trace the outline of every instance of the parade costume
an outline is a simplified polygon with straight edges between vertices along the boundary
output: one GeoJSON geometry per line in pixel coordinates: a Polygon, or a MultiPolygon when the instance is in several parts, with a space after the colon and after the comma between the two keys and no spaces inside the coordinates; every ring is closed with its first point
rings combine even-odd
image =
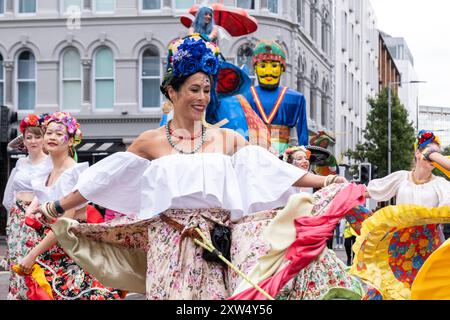
{"type": "MultiPolygon", "coordinates": [[[[79,223],[71,219],[61,218],[52,226],[59,243],[76,262],[106,285],[134,292],[145,293],[148,299],[228,299],[243,280],[231,270],[205,256],[203,249],[195,244],[196,233],[191,230],[198,227],[210,242],[221,233],[232,237],[229,244],[229,260],[245,273],[249,272],[260,257],[265,255],[270,248],[264,240],[263,231],[279,213],[276,209],[285,206],[291,196],[297,194],[294,184],[308,172],[280,160],[264,148],[247,144],[232,154],[183,152],[174,153],[150,160],[131,152],[117,153],[97,163],[83,172],[74,188],[83,198],[127,215],[122,218],[96,225],[79,223]],[[137,213],[136,219],[128,216],[137,213]]],[[[334,287],[343,288],[354,293],[352,297],[361,297],[364,292],[363,285],[355,278],[349,276],[332,253],[324,253],[325,260],[315,261],[323,250],[314,247],[308,261],[303,260],[302,271],[310,275],[318,269],[309,269],[310,265],[336,270],[337,275],[315,276],[324,279],[318,287],[325,296],[334,287]],[[328,279],[336,277],[344,279],[330,286],[328,279]]],[[[170,72],[178,72],[186,76],[196,73],[205,67],[195,59],[195,53],[206,49],[201,39],[187,38],[177,44],[170,72]],[[194,65],[188,73],[183,65],[194,65]]],[[[345,214],[345,210],[328,212],[324,210],[341,188],[329,187],[316,196],[313,207],[302,200],[299,205],[314,209],[321,222],[334,213],[339,218],[345,214]]],[[[279,292],[286,286],[291,286],[296,292],[288,298],[309,298],[303,286],[298,286],[294,283],[285,282],[279,292]]],[[[177,151],[170,139],[170,123],[166,128],[168,143],[177,151]]],[[[299,270],[294,270],[293,279],[303,279],[303,275],[295,277],[299,270]]],[[[215,77],[216,68],[211,68],[210,76],[215,77]]],[[[211,57],[212,52],[206,51],[205,56],[211,57]]]]}
{"type": "Polygon", "coordinates": [[[271,139],[272,145],[281,156],[288,146],[292,128],[296,128],[299,145],[308,145],[308,132],[306,110],[306,100],[303,94],[288,88],[279,85],[280,78],[286,67],[286,55],[281,47],[274,42],[261,42],[255,48],[253,52],[253,63],[258,77],[259,85],[251,87],[251,89],[243,94],[252,107],[252,108],[268,127],[271,133],[271,139]]]}
{"type": "MultiPolygon", "coordinates": [[[[428,182],[417,182],[414,177],[414,171],[398,171],[384,178],[371,181],[368,186],[368,191],[371,197],[378,201],[387,201],[396,196],[396,206],[387,207],[377,212],[364,222],[361,232],[361,237],[358,237],[354,246],[355,261],[350,272],[369,281],[382,292],[383,298],[388,299],[411,299],[411,287],[422,266],[432,253],[441,246],[444,241],[443,235],[439,224],[450,222],[450,182],[442,178],[431,175],[428,182]]],[[[415,148],[420,151],[432,142],[439,145],[439,140],[432,133],[420,132],[415,148]]]]}
{"type": "MultiPolygon", "coordinates": [[[[90,300],[120,299],[119,295],[115,290],[105,288],[93,277],[82,270],[64,251],[59,245],[55,244],[37,257],[31,274],[25,274],[17,263],[12,269],[22,276],[26,284],[26,298],[36,300],[65,300],[84,299],[90,300]]],[[[90,165],[87,162],[76,164],[62,172],[52,186],[46,186],[50,175],[49,171],[44,179],[35,179],[31,180],[31,186],[37,200],[41,203],[58,199],[70,193],[75,185],[81,173],[90,165]]],[[[78,144],[82,137],[78,122],[69,113],[59,112],[46,117],[45,126],[53,122],[59,123],[65,126],[69,137],[73,139],[73,144],[78,144]]],[[[51,230],[48,226],[43,225],[31,215],[26,220],[26,224],[35,231],[23,235],[23,240],[30,251],[40,243],[51,230]]],[[[76,209],[85,208],[85,204],[76,209]]]]}
{"type": "MultiPolygon", "coordinates": [[[[5,270],[10,270],[11,266],[18,263],[30,250],[26,242],[26,237],[34,237],[35,231],[25,224],[25,212],[30,203],[21,200],[17,200],[15,196],[22,192],[33,193],[32,181],[40,181],[44,180],[51,170],[53,166],[50,158],[46,156],[42,161],[36,164],[32,164],[29,156],[18,160],[15,167],[11,172],[4,194],[3,205],[8,211],[8,215],[6,231],[7,239],[7,252],[4,263],[5,270]]],[[[20,299],[26,299],[26,290],[27,288],[23,279],[11,270],[10,273],[8,299],[15,300],[20,299]]],[[[32,127],[41,127],[43,121],[42,117],[30,114],[21,121],[20,128],[21,134],[24,135],[27,128],[32,127]]],[[[22,145],[21,149],[25,148],[22,145]]]]}

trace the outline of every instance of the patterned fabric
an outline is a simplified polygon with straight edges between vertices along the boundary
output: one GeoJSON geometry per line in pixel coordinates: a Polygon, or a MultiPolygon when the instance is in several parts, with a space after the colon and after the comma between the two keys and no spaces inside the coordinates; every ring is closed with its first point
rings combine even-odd
{"type": "Polygon", "coordinates": [[[363,279],[378,288],[384,299],[401,300],[411,298],[411,284],[423,262],[442,241],[436,225],[450,222],[450,207],[429,208],[411,205],[400,205],[383,208],[362,223],[361,234],[357,239],[353,247],[355,254],[355,260],[349,272],[363,279]]]}
{"type": "Polygon", "coordinates": [[[390,242],[389,249],[389,264],[392,271],[397,279],[411,287],[415,277],[425,261],[442,243],[439,234],[438,225],[426,225],[413,228],[406,228],[394,233],[390,242]]]}
{"type": "MultiPolygon", "coordinates": [[[[30,243],[34,243],[38,236],[35,230],[29,227],[25,223],[25,211],[29,204],[21,201],[16,201],[16,203],[10,210],[8,218],[6,230],[7,240],[7,253],[5,258],[9,269],[12,265],[17,264],[28,254],[32,247],[30,247],[30,243]]],[[[27,298],[26,294],[27,290],[25,283],[24,278],[16,274],[14,271],[10,270],[8,300],[26,300],[27,298]]]]}
{"type": "Polygon", "coordinates": [[[345,217],[346,219],[349,223],[352,229],[359,235],[360,235],[361,227],[362,227],[362,223],[374,213],[362,205],[354,208],[347,213],[345,217]]]}
{"type": "Polygon", "coordinates": [[[350,275],[346,272],[346,267],[342,261],[337,257],[333,251],[325,249],[321,257],[314,261],[307,267],[302,270],[292,279],[287,283],[276,297],[277,300],[317,300],[326,299],[327,295],[336,289],[347,289],[347,293],[354,293],[349,295],[333,295],[333,298],[337,298],[346,299],[352,297],[355,299],[361,299],[364,294],[364,290],[362,284],[357,278],[350,275]]]}
{"type": "MultiPolygon", "coordinates": [[[[56,244],[37,258],[36,262],[44,269],[46,279],[52,286],[52,293],[55,300],[109,300],[120,299],[121,292],[114,289],[106,288],[91,275],[83,271],[64,251],[60,246],[56,244]]],[[[47,227],[43,227],[33,233],[38,236],[30,237],[26,234],[26,243],[29,248],[33,248],[39,244],[51,230],[47,227]]]]}

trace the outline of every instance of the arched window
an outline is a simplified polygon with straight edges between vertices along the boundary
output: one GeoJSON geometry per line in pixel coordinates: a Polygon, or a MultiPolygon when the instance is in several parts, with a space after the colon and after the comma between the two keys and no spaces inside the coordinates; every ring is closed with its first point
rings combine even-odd
{"type": "Polygon", "coordinates": [[[328,125],[328,113],[329,115],[328,107],[329,109],[328,100],[329,85],[328,81],[324,80],[322,87],[322,91],[321,104],[321,122],[322,126],[326,128],[328,125]]]}
{"type": "Polygon", "coordinates": [[[35,108],[36,88],[36,64],[35,57],[33,53],[29,51],[24,51],[18,56],[17,65],[18,65],[16,77],[17,81],[17,100],[18,110],[32,110],[35,108]]]}
{"type": "Polygon", "coordinates": [[[297,90],[302,93],[305,94],[305,83],[306,67],[307,69],[306,63],[306,59],[301,55],[299,55],[297,62],[298,66],[297,64],[298,71],[297,69],[297,90]]]}
{"type": "Polygon", "coordinates": [[[160,85],[161,81],[161,67],[159,51],[155,48],[148,48],[142,53],[141,70],[141,80],[140,78],[141,86],[142,108],[156,108],[160,107],[161,103],[160,85]]]}
{"type": "Polygon", "coordinates": [[[278,14],[279,12],[279,1],[277,0],[268,0],[268,10],[273,13],[278,14]]]}
{"type": "Polygon", "coordinates": [[[310,4],[310,35],[313,40],[316,40],[316,4],[317,0],[313,0],[310,4]]]}
{"type": "Polygon", "coordinates": [[[238,48],[237,53],[237,64],[240,68],[244,65],[246,66],[248,73],[253,82],[254,82],[255,78],[255,72],[253,66],[252,58],[253,54],[253,45],[249,43],[245,43],[238,48]]]}
{"type": "Polygon", "coordinates": [[[297,0],[297,22],[302,26],[304,26],[305,14],[305,0],[297,0]]]}
{"type": "Polygon", "coordinates": [[[3,105],[4,103],[4,75],[3,58],[1,54],[0,55],[0,105],[3,105]]]}
{"type": "Polygon", "coordinates": [[[317,116],[316,114],[317,106],[317,85],[318,75],[314,68],[311,70],[310,89],[310,103],[309,107],[310,115],[310,119],[315,120],[316,120],[317,116]]]}
{"type": "Polygon", "coordinates": [[[107,110],[113,109],[114,103],[115,90],[114,85],[115,81],[114,76],[114,60],[112,51],[106,47],[102,47],[97,50],[95,54],[94,65],[94,95],[95,107],[96,109],[107,110]]]}
{"type": "Polygon", "coordinates": [[[81,110],[82,88],[82,73],[81,60],[80,55],[77,49],[73,48],[67,48],[63,54],[62,58],[63,62],[62,75],[62,106],[61,106],[63,110],[81,110]]]}
{"type": "Polygon", "coordinates": [[[321,26],[322,50],[326,53],[328,54],[328,45],[329,41],[328,26],[328,12],[324,10],[322,24],[321,26]]]}

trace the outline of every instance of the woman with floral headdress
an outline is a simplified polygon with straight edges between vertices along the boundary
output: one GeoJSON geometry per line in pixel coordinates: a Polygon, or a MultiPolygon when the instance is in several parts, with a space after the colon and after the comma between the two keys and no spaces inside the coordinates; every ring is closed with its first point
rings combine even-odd
{"type": "MultiPolygon", "coordinates": [[[[7,233],[7,245],[8,249],[4,267],[9,270],[9,267],[19,262],[30,250],[26,244],[26,236],[31,237],[35,235],[32,229],[25,224],[25,211],[33,199],[34,195],[32,185],[32,181],[44,180],[53,167],[50,158],[43,152],[43,138],[44,132],[42,125],[44,120],[43,116],[38,116],[34,114],[29,114],[23,118],[20,124],[20,129],[21,135],[19,139],[14,139],[17,143],[11,143],[9,146],[15,145],[19,150],[25,150],[29,155],[25,158],[20,158],[11,173],[4,194],[3,205],[9,212],[6,231],[7,233]]],[[[26,299],[26,287],[23,279],[11,270],[10,276],[8,300],[26,299]]]]}
{"type": "Polygon", "coordinates": [[[214,12],[212,8],[208,6],[201,6],[193,22],[191,27],[189,29],[189,35],[199,34],[208,39],[207,41],[216,42],[218,35],[218,27],[214,23],[214,12]]]}
{"type": "Polygon", "coordinates": [[[368,193],[374,200],[381,201],[387,201],[396,196],[396,204],[412,204],[421,205],[427,207],[437,207],[446,205],[450,205],[450,193],[449,191],[450,183],[443,178],[432,175],[434,167],[431,163],[429,157],[432,153],[441,152],[441,143],[439,137],[430,131],[421,130],[418,135],[415,143],[414,164],[412,171],[401,171],[395,172],[381,179],[376,179],[371,181],[368,186],[368,193]]]}
{"type": "MultiPolygon", "coordinates": [[[[102,287],[95,278],[86,273],[69,258],[57,243],[54,234],[47,226],[43,225],[31,214],[32,209],[27,211],[27,224],[31,226],[36,230],[38,237],[25,239],[31,251],[12,269],[24,277],[28,287],[27,297],[32,300],[36,299],[57,300],[90,299],[119,299],[117,292],[102,287]],[[41,289],[36,289],[36,282],[41,289]]],[[[53,168],[45,179],[31,181],[35,196],[29,209],[41,203],[58,199],[70,192],[78,180],[79,175],[88,168],[88,163],[76,163],[77,158],[74,146],[81,142],[82,135],[79,123],[69,112],[57,112],[45,118],[45,125],[44,144],[53,164],[53,168]]],[[[82,204],[66,212],[66,216],[81,221],[86,221],[86,204],[82,204]]]]}
{"type": "Polygon", "coordinates": [[[283,162],[264,148],[250,145],[243,137],[234,131],[203,125],[204,113],[216,91],[213,84],[223,68],[214,45],[196,36],[182,39],[172,45],[169,54],[169,67],[160,90],[174,105],[174,118],[163,127],[145,132],[139,136],[126,152],[117,153],[99,162],[83,172],[73,192],[58,201],[43,203],[35,213],[46,221],[58,219],[52,228],[65,251],[81,266],[98,277],[103,284],[139,293],[145,293],[148,299],[223,299],[229,297],[234,288],[228,276],[231,272],[221,263],[208,256],[195,242],[199,234],[193,231],[198,227],[208,240],[214,239],[229,249],[231,260],[239,253],[256,256],[260,250],[255,241],[264,226],[276,213],[273,209],[285,205],[290,195],[298,193],[293,187],[317,187],[334,183],[343,183],[346,179],[317,176],[283,162]],[[98,225],[79,224],[75,221],[60,217],[63,212],[78,206],[88,200],[126,214],[137,213],[137,220],[127,217],[98,225]],[[241,221],[245,223],[251,221],[259,227],[238,230],[241,221]],[[233,230],[230,248],[229,228],[233,230]],[[90,246],[89,250],[84,251],[85,245],[90,246]],[[81,233],[90,235],[85,238],[81,233]]]}
{"type": "Polygon", "coordinates": [[[440,224],[450,222],[450,182],[441,177],[434,176],[432,172],[434,167],[428,159],[431,153],[440,152],[441,146],[440,139],[433,132],[424,130],[419,132],[414,147],[414,164],[411,171],[401,171],[395,172],[383,178],[370,181],[367,189],[370,197],[377,201],[388,201],[396,196],[396,206],[388,206],[378,211],[363,224],[361,236],[357,238],[356,243],[353,247],[355,251],[355,261],[350,272],[376,285],[387,299],[411,299],[411,285],[424,263],[430,256],[444,241],[440,224]]]}
{"type": "MultiPolygon", "coordinates": [[[[302,146],[295,146],[287,148],[285,152],[283,158],[284,161],[306,171],[310,171],[310,164],[309,160],[311,155],[311,153],[306,147],[302,146]]],[[[300,191],[304,192],[314,193],[312,188],[301,188],[300,191]]]]}

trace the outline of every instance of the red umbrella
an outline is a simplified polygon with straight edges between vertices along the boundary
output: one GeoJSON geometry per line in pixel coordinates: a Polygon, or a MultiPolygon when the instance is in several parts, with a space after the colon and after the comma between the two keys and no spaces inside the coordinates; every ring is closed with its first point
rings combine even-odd
{"type": "MultiPolygon", "coordinates": [[[[234,9],[225,7],[222,3],[214,3],[210,5],[214,11],[214,20],[216,24],[222,27],[232,36],[241,36],[246,35],[252,33],[256,31],[258,26],[256,19],[248,15],[248,14],[244,9],[240,8],[234,8],[234,9]]],[[[192,25],[192,21],[188,16],[182,16],[180,20],[183,25],[188,28],[192,25]]],[[[199,5],[194,5],[189,9],[189,13],[194,16],[195,16],[199,9],[199,5]]]]}

